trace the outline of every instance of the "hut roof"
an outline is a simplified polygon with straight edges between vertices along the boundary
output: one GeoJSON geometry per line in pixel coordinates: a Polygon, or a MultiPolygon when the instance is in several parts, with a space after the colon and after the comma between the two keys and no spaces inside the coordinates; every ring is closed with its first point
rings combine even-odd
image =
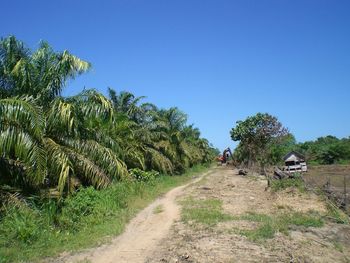
{"type": "MultiPolygon", "coordinates": [[[[301,160],[305,160],[305,156],[300,153],[295,151],[292,151],[290,152],[283,157],[283,160],[286,161],[288,160],[288,162],[290,158],[291,160],[291,157],[295,156],[297,160],[298,159],[301,160]]],[[[293,157],[292,159],[294,159],[293,157]]]]}

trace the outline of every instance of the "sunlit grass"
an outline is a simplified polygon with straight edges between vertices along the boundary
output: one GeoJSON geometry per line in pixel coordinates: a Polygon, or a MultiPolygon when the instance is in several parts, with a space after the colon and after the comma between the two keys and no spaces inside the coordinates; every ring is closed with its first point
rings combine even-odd
{"type": "Polygon", "coordinates": [[[273,214],[269,215],[256,213],[248,213],[235,219],[242,220],[254,222],[258,223],[258,226],[256,228],[247,230],[237,229],[235,230],[240,234],[246,236],[249,240],[256,241],[273,238],[275,234],[279,232],[287,235],[291,226],[307,227],[321,227],[325,224],[322,216],[315,212],[311,211],[307,213],[296,212],[292,211],[285,211],[277,214],[273,214]]]}
{"type": "Polygon", "coordinates": [[[231,220],[233,218],[229,215],[224,213],[222,206],[222,201],[218,199],[213,199],[197,200],[193,198],[188,198],[182,202],[183,207],[182,212],[182,220],[187,223],[193,221],[193,222],[211,226],[216,224],[220,222],[231,220]]]}

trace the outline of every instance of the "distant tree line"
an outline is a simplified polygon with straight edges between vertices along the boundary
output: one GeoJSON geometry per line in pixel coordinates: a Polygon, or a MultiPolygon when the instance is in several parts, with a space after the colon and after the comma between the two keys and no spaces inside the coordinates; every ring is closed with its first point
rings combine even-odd
{"type": "Polygon", "coordinates": [[[297,143],[295,137],[282,124],[277,118],[267,113],[258,113],[249,117],[242,121],[237,121],[235,126],[231,131],[231,138],[235,141],[239,141],[238,145],[234,151],[233,155],[236,163],[243,164],[247,166],[251,166],[255,164],[259,165],[263,170],[266,165],[278,165],[283,163],[283,157],[289,152],[293,150],[305,155],[309,164],[323,164],[350,163],[350,137],[339,139],[334,136],[329,136],[321,137],[313,141],[309,141],[301,143],[297,143]]]}

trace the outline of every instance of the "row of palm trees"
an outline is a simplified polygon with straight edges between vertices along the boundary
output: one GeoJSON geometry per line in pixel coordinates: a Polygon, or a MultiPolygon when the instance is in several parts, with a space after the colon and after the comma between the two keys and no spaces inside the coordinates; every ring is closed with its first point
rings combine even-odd
{"type": "Polygon", "coordinates": [[[77,184],[92,185],[97,188],[107,187],[112,181],[128,177],[128,168],[140,168],[144,170],[156,170],[166,174],[181,173],[187,168],[199,163],[206,163],[212,160],[215,152],[206,139],[201,138],[199,130],[191,125],[187,125],[186,115],[176,108],[160,109],[149,103],[142,103],[143,97],[135,97],[131,92],[118,92],[109,88],[109,98],[94,90],[84,90],[76,96],[62,97],[61,94],[68,81],[89,70],[91,65],[66,51],[56,52],[45,42],[41,42],[37,50],[32,52],[20,41],[11,36],[0,40],[0,187],[16,187],[24,191],[33,191],[46,187],[56,187],[61,195],[71,192],[77,184]]]}

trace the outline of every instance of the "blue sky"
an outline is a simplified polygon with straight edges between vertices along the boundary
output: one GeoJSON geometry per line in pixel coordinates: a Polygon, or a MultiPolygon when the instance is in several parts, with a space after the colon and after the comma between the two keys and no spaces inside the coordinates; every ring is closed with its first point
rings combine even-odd
{"type": "Polygon", "coordinates": [[[299,142],[330,134],[340,137],[350,136],[350,1],[346,0],[256,0],[226,1],[184,0],[168,1],[162,0],[82,1],[38,1],[2,0],[0,36],[14,35],[28,44],[30,48],[35,48],[41,39],[46,40],[58,51],[66,49],[93,64],[92,71],[70,83],[65,90],[64,95],[77,94],[83,87],[99,89],[104,94],[109,86],[119,90],[128,90],[139,96],[146,95],[148,100],[162,107],[177,106],[189,115],[189,122],[200,128],[202,134],[220,149],[236,145],[230,140],[229,132],[237,120],[243,119],[258,112],[267,112],[276,116],[289,128],[299,142]]]}

